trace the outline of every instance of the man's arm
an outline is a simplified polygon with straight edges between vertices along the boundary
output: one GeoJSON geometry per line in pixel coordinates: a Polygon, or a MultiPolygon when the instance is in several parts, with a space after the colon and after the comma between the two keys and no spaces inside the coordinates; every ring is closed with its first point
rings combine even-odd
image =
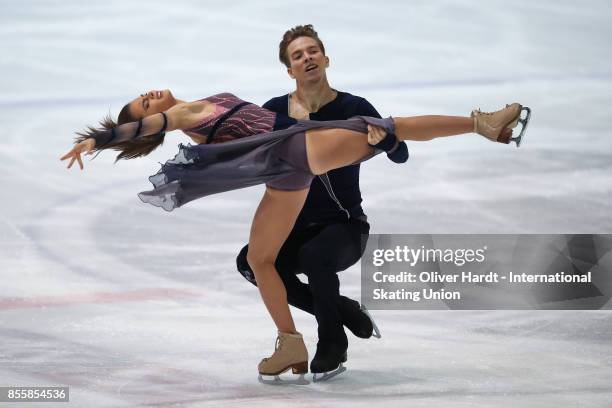
{"type": "Polygon", "coordinates": [[[361,98],[361,100],[357,106],[356,111],[353,115],[366,116],[374,117],[378,118],[382,118],[378,111],[364,98],[361,98]]]}
{"type": "MultiPolygon", "coordinates": [[[[392,161],[396,163],[403,163],[407,161],[408,157],[408,150],[404,141],[399,141],[395,135],[387,135],[385,130],[381,128],[375,127],[377,133],[383,132],[382,141],[375,146],[380,149],[387,151],[387,157],[392,161]]],[[[379,112],[365,99],[363,97],[357,107],[357,111],[356,115],[381,118],[379,112]]],[[[369,132],[369,139],[372,135],[372,132],[369,132]]]]}
{"type": "Polygon", "coordinates": [[[262,107],[266,109],[274,112],[283,114],[287,115],[287,112],[284,111],[283,107],[287,108],[286,103],[284,105],[282,102],[282,97],[276,97],[269,100],[262,105],[262,107]]]}
{"type": "Polygon", "coordinates": [[[264,108],[272,111],[276,111],[274,109],[273,103],[273,99],[270,99],[261,106],[264,108]]]}

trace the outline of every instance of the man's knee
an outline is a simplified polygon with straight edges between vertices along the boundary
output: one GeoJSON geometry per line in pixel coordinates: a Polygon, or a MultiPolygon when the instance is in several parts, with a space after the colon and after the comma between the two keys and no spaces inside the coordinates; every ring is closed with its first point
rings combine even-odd
{"type": "Polygon", "coordinates": [[[300,267],[307,276],[311,289],[318,290],[319,287],[324,287],[330,285],[334,286],[334,283],[338,281],[337,272],[337,263],[334,258],[334,254],[324,250],[320,251],[314,246],[305,245],[299,252],[299,263],[300,267]]]}
{"type": "Polygon", "coordinates": [[[238,255],[236,259],[236,263],[237,269],[243,277],[256,286],[257,286],[256,280],[252,269],[249,264],[247,259],[248,251],[248,245],[245,245],[241,250],[238,255]]]}
{"type": "Polygon", "coordinates": [[[332,271],[336,272],[337,260],[333,253],[324,247],[321,247],[317,245],[309,245],[307,244],[300,249],[298,256],[299,265],[306,275],[319,270],[332,271]]]}

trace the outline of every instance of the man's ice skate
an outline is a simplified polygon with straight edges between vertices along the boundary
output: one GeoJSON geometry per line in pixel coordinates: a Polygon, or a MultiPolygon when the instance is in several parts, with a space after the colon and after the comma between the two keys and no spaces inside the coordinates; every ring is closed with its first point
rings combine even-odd
{"type": "Polygon", "coordinates": [[[368,317],[372,325],[373,332],[372,336],[379,339],[382,337],[380,331],[373,318],[364,304],[362,304],[360,308],[363,313],[368,317]]]}
{"type": "Polygon", "coordinates": [[[474,120],[474,132],[483,136],[492,141],[508,144],[513,140],[519,148],[530,119],[531,113],[530,108],[521,105],[517,103],[513,103],[498,111],[492,112],[482,112],[478,109],[472,111],[471,116],[474,120]],[[512,137],[512,131],[520,122],[522,126],[519,136],[512,137]],[[522,112],[526,112],[525,116],[521,118],[522,112]]]}
{"type": "Polygon", "coordinates": [[[305,385],[310,383],[303,377],[308,371],[308,354],[301,333],[292,334],[288,333],[278,332],[274,354],[271,357],[263,359],[258,366],[259,374],[258,378],[261,383],[273,385],[292,384],[305,385]],[[279,375],[289,370],[290,368],[294,374],[299,374],[298,379],[289,380],[281,379],[279,375]],[[269,377],[274,378],[264,378],[264,376],[269,377]]]}
{"type": "Polygon", "coordinates": [[[341,296],[338,306],[340,312],[341,312],[343,323],[355,336],[363,339],[367,339],[373,336],[379,338],[380,338],[380,334],[372,318],[364,307],[355,300],[341,296]]]}
{"type": "Polygon", "coordinates": [[[347,355],[346,348],[332,343],[325,343],[320,341],[317,345],[317,351],[311,363],[310,368],[313,375],[313,382],[317,382],[326,381],[347,370],[342,364],[347,361],[347,355]]]}

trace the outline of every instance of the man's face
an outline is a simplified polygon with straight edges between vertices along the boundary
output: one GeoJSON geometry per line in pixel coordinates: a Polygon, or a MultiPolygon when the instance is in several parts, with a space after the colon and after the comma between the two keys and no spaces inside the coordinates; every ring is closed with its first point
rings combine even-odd
{"type": "Polygon", "coordinates": [[[329,59],[323,53],[316,40],[310,37],[298,37],[289,44],[287,48],[287,53],[290,64],[288,71],[289,75],[300,84],[316,83],[325,77],[325,73],[326,69],[329,65],[329,59]]]}

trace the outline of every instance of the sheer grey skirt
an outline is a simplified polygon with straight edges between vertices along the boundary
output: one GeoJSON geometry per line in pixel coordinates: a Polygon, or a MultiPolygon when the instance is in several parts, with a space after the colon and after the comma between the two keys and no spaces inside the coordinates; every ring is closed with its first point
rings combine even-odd
{"type": "MultiPolygon", "coordinates": [[[[367,134],[367,124],[377,125],[384,128],[389,133],[395,133],[394,123],[391,117],[382,119],[364,116],[357,116],[346,120],[324,121],[303,120],[286,129],[251,136],[219,144],[179,145],[179,151],[173,159],[167,161],[156,174],[148,177],[155,189],[139,193],[138,197],[143,201],[170,211],[196,199],[218,193],[263,184],[279,189],[294,190],[308,187],[314,176],[309,170],[304,141],[304,134],[307,130],[325,128],[342,128],[367,134]]],[[[362,160],[366,160],[382,151],[376,150],[373,155],[362,160]]]]}

